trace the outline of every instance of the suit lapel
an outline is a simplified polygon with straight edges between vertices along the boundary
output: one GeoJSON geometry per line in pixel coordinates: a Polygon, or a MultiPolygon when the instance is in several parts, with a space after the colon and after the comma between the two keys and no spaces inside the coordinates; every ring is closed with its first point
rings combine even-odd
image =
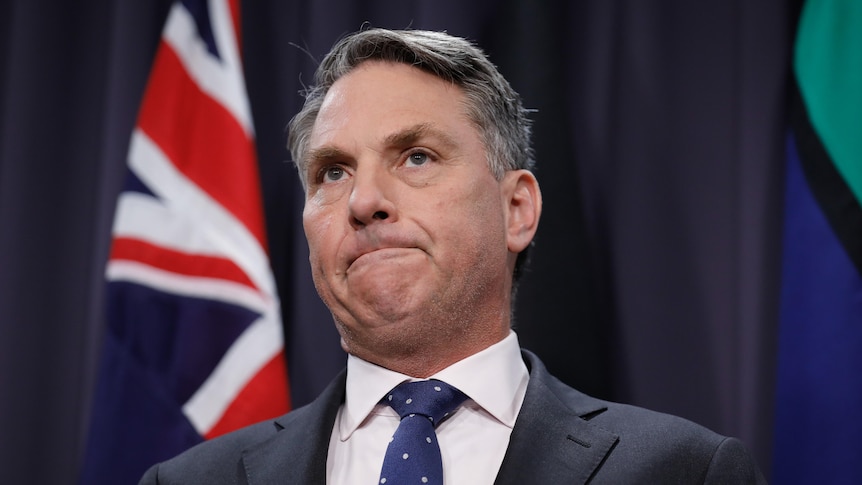
{"type": "Polygon", "coordinates": [[[326,481],[326,460],[328,453],[330,438],[338,410],[344,399],[346,371],[343,371],[323,392],[315,401],[276,420],[275,425],[282,429],[276,433],[273,438],[245,451],[242,460],[249,485],[284,484],[324,485],[326,481]]]}
{"type": "MultiPolygon", "coordinates": [[[[604,407],[601,401],[589,397],[565,385],[550,375],[536,356],[525,351],[524,358],[531,370],[525,399],[513,430],[508,448],[496,480],[495,485],[511,485],[527,483],[586,483],[617,442],[618,436],[589,423],[584,417],[602,412],[604,407]]],[[[242,462],[249,485],[296,483],[312,485],[324,485],[326,480],[326,461],[332,430],[338,410],[344,399],[346,372],[342,372],[314,402],[276,420],[275,425],[281,429],[270,439],[243,452],[242,462]]]]}
{"type": "Polygon", "coordinates": [[[532,483],[586,483],[617,442],[618,436],[589,423],[584,417],[601,412],[605,409],[602,403],[568,387],[548,374],[542,363],[532,353],[524,352],[525,361],[531,369],[530,378],[524,402],[512,432],[509,445],[495,483],[501,485],[532,483]]]}

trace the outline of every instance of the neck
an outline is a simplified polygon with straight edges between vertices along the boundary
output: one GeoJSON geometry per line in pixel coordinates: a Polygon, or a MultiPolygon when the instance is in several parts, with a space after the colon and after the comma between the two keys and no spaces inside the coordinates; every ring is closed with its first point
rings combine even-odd
{"type": "Polygon", "coordinates": [[[501,341],[508,336],[510,329],[507,325],[492,329],[485,329],[481,332],[462,333],[454,331],[445,336],[435,335],[433,339],[401,338],[394,342],[386,342],[376,338],[373,346],[369,347],[356,345],[356,342],[348,343],[342,337],[342,345],[346,351],[364,360],[396,372],[420,379],[428,378],[448,367],[501,341]]]}

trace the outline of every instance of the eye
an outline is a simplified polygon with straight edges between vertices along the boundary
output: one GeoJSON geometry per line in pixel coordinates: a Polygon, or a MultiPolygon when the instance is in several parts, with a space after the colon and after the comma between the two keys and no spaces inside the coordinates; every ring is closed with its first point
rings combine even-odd
{"type": "Polygon", "coordinates": [[[345,169],[343,167],[336,165],[332,165],[323,168],[320,173],[320,179],[322,183],[334,182],[340,180],[345,177],[346,173],[345,169]]]}
{"type": "Polygon", "coordinates": [[[428,153],[418,151],[409,154],[406,159],[405,164],[409,166],[421,166],[430,160],[428,153]]]}

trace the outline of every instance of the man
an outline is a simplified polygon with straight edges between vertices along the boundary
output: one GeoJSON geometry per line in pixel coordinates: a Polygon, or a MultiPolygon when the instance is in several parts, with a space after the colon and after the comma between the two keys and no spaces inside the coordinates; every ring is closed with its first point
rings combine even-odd
{"type": "Polygon", "coordinates": [[[468,42],[442,33],[371,29],[350,35],[337,44],[322,63],[302,111],[291,121],[289,144],[307,196],[303,217],[315,287],[332,314],[348,355],[348,368],[308,407],[205,443],[149,470],[141,483],[339,483],[402,483],[393,476],[418,457],[399,448],[410,422],[423,426],[424,440],[435,449],[426,465],[438,470],[418,475],[416,483],[476,484],[615,483],[760,483],[764,480],[743,444],[679,418],[587,397],[550,376],[536,356],[521,350],[509,324],[516,277],[538,225],[543,201],[534,175],[529,123],[519,97],[481,51],[468,42]],[[400,395],[403,381],[456,396],[446,414],[422,413],[419,421],[397,409],[414,400],[400,395]]]}

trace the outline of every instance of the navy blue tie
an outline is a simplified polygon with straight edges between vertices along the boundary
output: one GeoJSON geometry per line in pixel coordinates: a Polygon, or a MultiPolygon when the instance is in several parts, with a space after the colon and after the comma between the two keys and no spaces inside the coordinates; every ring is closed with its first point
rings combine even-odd
{"type": "Polygon", "coordinates": [[[382,401],[392,407],[401,416],[401,421],[386,451],[379,483],[387,485],[443,485],[442,463],[440,451],[435,431],[436,426],[442,421],[467,398],[461,391],[439,380],[424,381],[403,383],[395,387],[382,401]]]}

